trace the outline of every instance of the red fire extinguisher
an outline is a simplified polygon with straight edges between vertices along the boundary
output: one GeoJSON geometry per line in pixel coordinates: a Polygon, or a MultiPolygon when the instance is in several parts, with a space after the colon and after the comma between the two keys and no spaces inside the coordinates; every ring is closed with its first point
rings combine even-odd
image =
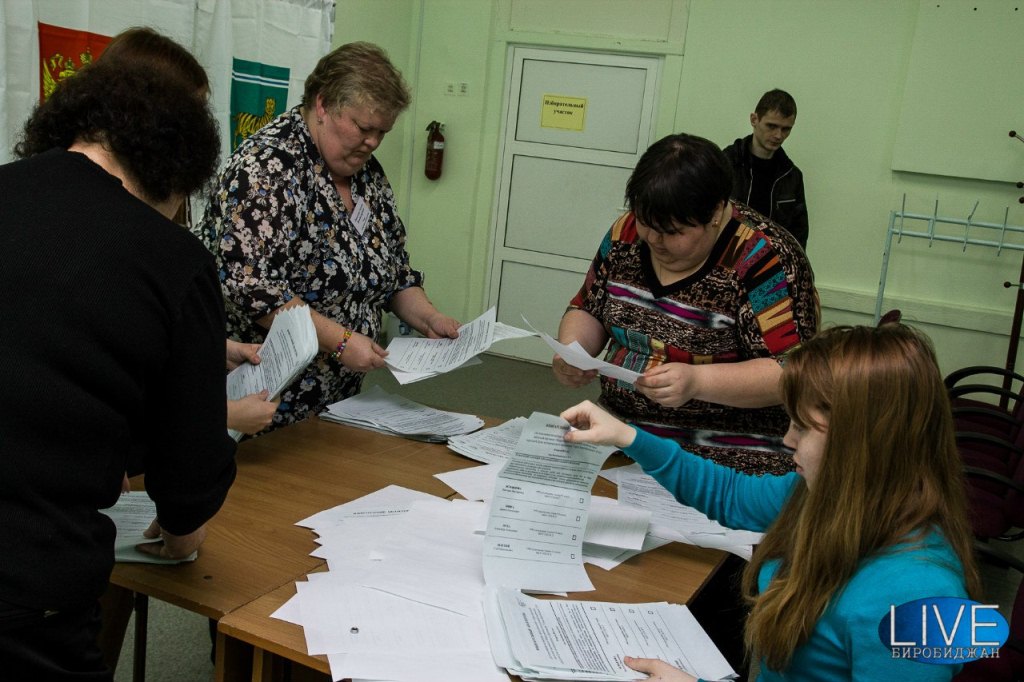
{"type": "Polygon", "coordinates": [[[437,121],[433,121],[425,128],[428,132],[425,166],[425,174],[428,179],[432,180],[436,180],[441,176],[445,143],[445,139],[442,133],[444,125],[437,121]]]}

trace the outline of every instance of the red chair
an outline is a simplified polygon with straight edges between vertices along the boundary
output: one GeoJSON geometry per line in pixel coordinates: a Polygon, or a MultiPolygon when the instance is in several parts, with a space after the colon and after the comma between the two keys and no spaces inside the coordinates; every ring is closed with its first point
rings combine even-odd
{"type": "Polygon", "coordinates": [[[1016,441],[1024,423],[1024,376],[998,367],[973,366],[961,369],[951,373],[944,379],[953,409],[954,422],[958,431],[966,431],[988,433],[1012,442],[1016,441]],[[978,382],[985,379],[998,381],[999,385],[978,382]],[[1001,384],[1010,378],[1010,388],[1003,388],[1001,384]]]}

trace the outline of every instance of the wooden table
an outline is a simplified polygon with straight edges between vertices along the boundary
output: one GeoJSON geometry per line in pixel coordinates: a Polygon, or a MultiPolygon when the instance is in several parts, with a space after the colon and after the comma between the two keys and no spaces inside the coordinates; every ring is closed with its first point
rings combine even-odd
{"type": "Polygon", "coordinates": [[[443,497],[453,492],[431,474],[475,465],[442,446],[393,437],[312,419],[239,444],[237,458],[238,474],[219,513],[208,523],[208,534],[196,561],[172,566],[117,563],[110,582],[138,594],[136,625],[136,680],[144,677],[146,616],[146,597],[156,598],[215,620],[323,566],[325,562],[308,554],[317,546],[310,530],[293,525],[313,513],[347,502],[393,483],[443,497]]]}
{"type": "MultiPolygon", "coordinates": [[[[259,499],[248,495],[257,475],[262,482],[261,488],[275,487],[289,490],[288,498],[303,497],[283,506],[274,513],[285,514],[287,524],[394,483],[444,497],[452,497],[451,489],[433,477],[434,473],[477,465],[443,447],[392,438],[313,420],[255,440],[239,456],[240,467],[237,502],[243,506],[258,505],[259,499]],[[280,475],[276,470],[284,464],[302,461],[302,469],[280,475]],[[258,473],[242,468],[253,455],[262,460],[258,473]]],[[[299,574],[222,615],[218,622],[217,681],[275,679],[285,660],[297,663],[292,680],[310,676],[321,680],[329,671],[326,656],[307,656],[302,628],[268,616],[295,594],[294,580],[302,578],[299,574]]],[[[725,557],[723,552],[672,543],[638,556],[608,572],[587,564],[586,569],[597,590],[569,596],[580,599],[625,602],[666,601],[686,604],[697,593],[725,557]]],[[[601,478],[595,486],[594,493],[614,497],[614,486],[601,478]]],[[[296,528],[308,540],[307,552],[313,548],[313,534],[307,529],[296,528]]],[[[621,455],[609,462],[611,467],[629,462],[621,455]]]]}

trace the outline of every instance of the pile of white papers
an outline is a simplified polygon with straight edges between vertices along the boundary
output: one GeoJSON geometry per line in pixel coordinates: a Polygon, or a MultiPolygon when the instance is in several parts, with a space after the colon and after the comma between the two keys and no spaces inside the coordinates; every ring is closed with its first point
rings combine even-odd
{"type": "Polygon", "coordinates": [[[444,411],[422,405],[406,398],[388,393],[377,385],[368,391],[330,405],[319,415],[321,419],[368,429],[382,433],[431,442],[444,442],[451,436],[469,433],[483,426],[483,420],[473,415],[444,411]]]}
{"type": "Polygon", "coordinates": [[[626,656],[660,659],[702,679],[727,679],[737,675],[686,607],[667,603],[622,604],[602,602],[536,599],[507,588],[488,590],[485,612],[492,651],[498,664],[526,680],[635,680],[647,677],[625,666],[622,658],[626,656]]]}
{"type": "Polygon", "coordinates": [[[493,307],[481,316],[459,328],[459,338],[432,339],[410,336],[400,336],[392,339],[387,348],[386,364],[401,385],[429,378],[477,362],[476,356],[485,351],[496,341],[531,336],[532,332],[496,322],[496,311],[493,307]]]}
{"type": "MultiPolygon", "coordinates": [[[[227,398],[233,401],[268,389],[268,400],[273,400],[304,370],[317,354],[319,346],[309,307],[304,305],[298,305],[287,309],[277,314],[259,352],[260,360],[259,364],[244,363],[227,375],[227,398]]],[[[243,435],[239,432],[229,429],[229,433],[237,440],[243,435]]]]}
{"type": "Polygon", "coordinates": [[[601,473],[618,484],[618,498],[621,505],[647,510],[651,513],[651,535],[669,541],[677,541],[698,546],[720,549],[733,553],[749,561],[751,557],[753,546],[760,542],[764,534],[752,531],[730,529],[711,519],[698,510],[680,503],[652,477],[644,473],[638,463],[601,473]]]}
{"type": "Polygon", "coordinates": [[[505,422],[498,426],[481,430],[471,434],[450,437],[447,443],[448,448],[466,457],[487,464],[498,462],[504,463],[513,451],[522,434],[523,428],[527,421],[526,417],[516,417],[505,422]]]}
{"type": "Polygon", "coordinates": [[[128,562],[162,564],[172,564],[196,560],[197,551],[182,559],[166,559],[147,554],[136,549],[136,545],[155,542],[154,538],[145,538],[143,533],[157,516],[155,504],[144,491],[132,491],[121,495],[118,501],[113,507],[100,511],[112,519],[116,527],[115,550],[115,562],[128,562]]]}
{"type": "Polygon", "coordinates": [[[480,560],[482,537],[477,531],[484,506],[472,502],[450,501],[394,485],[354,501],[316,514],[297,523],[315,530],[320,546],[313,554],[327,560],[329,572],[308,575],[308,581],[297,583],[297,595],[272,616],[303,626],[309,655],[326,654],[334,680],[346,678],[425,682],[508,682],[504,673],[496,666],[490,652],[482,606],[484,586],[480,560]]]}

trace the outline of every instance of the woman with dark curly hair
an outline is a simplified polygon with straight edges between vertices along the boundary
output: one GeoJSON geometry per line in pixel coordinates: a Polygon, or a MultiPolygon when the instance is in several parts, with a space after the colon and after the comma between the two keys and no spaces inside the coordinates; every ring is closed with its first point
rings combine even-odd
{"type": "Polygon", "coordinates": [[[23,159],[0,167],[0,215],[4,244],[0,251],[0,286],[9,293],[0,328],[0,413],[4,414],[0,440],[0,667],[10,679],[111,680],[95,640],[100,618],[96,601],[108,583],[113,557],[114,524],[99,511],[117,502],[128,454],[141,454],[147,473],[147,491],[157,506],[161,544],[146,545],[144,551],[170,558],[186,557],[202,544],[206,522],[220,507],[234,476],[234,444],[225,431],[224,342],[224,313],[213,258],[194,237],[170,219],[186,195],[202,186],[216,166],[219,143],[216,125],[204,101],[189,87],[137,66],[97,62],[65,81],[33,112],[15,152],[23,159]]]}

